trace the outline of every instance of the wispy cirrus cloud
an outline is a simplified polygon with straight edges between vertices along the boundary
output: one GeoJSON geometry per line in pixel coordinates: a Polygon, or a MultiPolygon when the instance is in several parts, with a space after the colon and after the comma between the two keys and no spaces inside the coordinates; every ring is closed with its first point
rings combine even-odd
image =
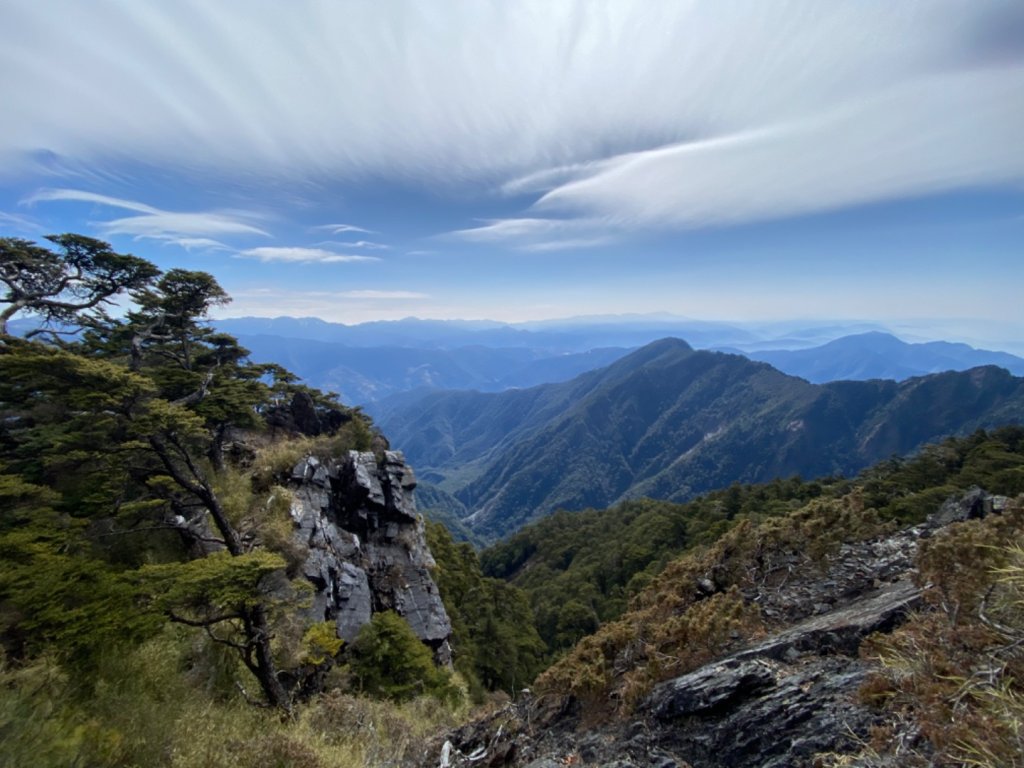
{"type": "MultiPolygon", "coordinates": [[[[5,106],[4,130],[0,136],[0,176],[58,157],[88,169],[114,167],[128,159],[169,172],[205,173],[204,178],[377,179],[428,189],[473,187],[525,198],[522,217],[602,218],[610,229],[707,226],[800,215],[870,202],[1022,182],[1020,136],[1024,131],[1024,7],[999,0],[908,0],[898,3],[804,0],[668,3],[635,0],[498,3],[317,3],[263,4],[239,14],[224,0],[188,5],[112,0],[99,6],[37,0],[7,8],[0,36],[0,100],[5,106]]],[[[136,216],[110,222],[112,232],[148,237],[161,230],[195,238],[256,231],[259,223],[210,218],[217,214],[174,214],[134,203],[136,216]]],[[[331,234],[370,232],[352,223],[320,226],[331,234]]],[[[591,243],[589,236],[561,240],[591,243]]],[[[523,237],[507,230],[510,243],[523,237]]]]}
{"type": "Polygon", "coordinates": [[[47,188],[36,191],[21,202],[26,205],[30,205],[40,202],[69,201],[100,204],[99,205],[135,211],[146,214],[158,214],[162,212],[158,209],[147,204],[83,190],[56,188],[47,188]]]}
{"type": "Polygon", "coordinates": [[[359,248],[369,250],[390,250],[391,246],[381,243],[363,240],[351,242],[342,242],[338,244],[344,247],[359,248]]]}
{"type": "Polygon", "coordinates": [[[373,234],[374,231],[353,225],[341,223],[343,224],[329,224],[313,227],[313,230],[328,231],[332,234],[341,234],[349,232],[373,234]]]}
{"type": "Polygon", "coordinates": [[[803,214],[895,198],[916,196],[957,189],[969,178],[977,185],[999,185],[1024,177],[1024,151],[1009,156],[1004,149],[1024,133],[1024,66],[996,72],[973,72],[915,80],[805,118],[712,139],[679,143],[611,158],[545,193],[533,207],[535,211],[598,218],[620,227],[720,225],[803,214]]]}
{"type": "Polygon", "coordinates": [[[173,244],[183,248],[187,251],[198,250],[227,251],[233,250],[231,247],[219,241],[208,238],[190,238],[186,237],[178,238],[171,236],[163,236],[155,239],[164,240],[169,244],[173,244]]]}
{"type": "Polygon", "coordinates": [[[281,247],[269,246],[249,249],[239,252],[238,256],[246,258],[253,258],[263,262],[326,263],[342,263],[375,262],[380,260],[376,257],[361,255],[343,254],[319,248],[297,247],[281,247]]]}
{"type": "Polygon", "coordinates": [[[34,234],[45,231],[45,227],[32,219],[23,215],[0,212],[0,225],[19,231],[34,234]]]}
{"type": "Polygon", "coordinates": [[[60,202],[67,201],[89,203],[106,207],[134,211],[135,215],[95,222],[104,236],[127,235],[139,239],[151,239],[177,244],[188,249],[212,245],[218,247],[223,245],[209,236],[245,235],[270,236],[267,231],[249,222],[257,217],[253,214],[216,212],[176,212],[163,210],[144,203],[81,190],[69,189],[42,189],[25,198],[21,203],[28,205],[44,202],[60,202]]]}
{"type": "Polygon", "coordinates": [[[599,218],[562,218],[521,217],[516,218],[491,220],[478,227],[461,230],[450,233],[452,237],[466,241],[486,244],[511,246],[521,250],[543,252],[605,245],[613,241],[614,237],[607,222],[599,218]]]}
{"type": "Polygon", "coordinates": [[[351,290],[339,292],[337,295],[344,298],[377,300],[381,299],[388,300],[422,299],[429,298],[429,294],[413,291],[391,290],[382,290],[365,289],[361,290],[351,290]]]}

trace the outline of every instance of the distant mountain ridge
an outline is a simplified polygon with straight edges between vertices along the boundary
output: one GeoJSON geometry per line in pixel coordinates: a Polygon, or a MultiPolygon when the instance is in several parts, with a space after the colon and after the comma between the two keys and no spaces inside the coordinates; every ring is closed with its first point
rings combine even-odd
{"type": "Polygon", "coordinates": [[[567,380],[583,372],[606,365],[631,351],[624,348],[600,348],[578,353],[551,354],[542,350],[520,347],[465,346],[448,349],[389,346],[354,347],[332,342],[265,335],[241,335],[236,336],[255,362],[276,362],[299,374],[310,385],[339,394],[345,403],[366,404],[409,391],[454,389],[493,392],[567,380]]]}
{"type": "Polygon", "coordinates": [[[813,384],[738,355],[695,350],[679,339],[664,339],[646,346],[608,366],[563,383],[501,393],[437,392],[398,404],[376,417],[396,448],[404,450],[422,478],[455,496],[470,514],[462,521],[481,537],[496,538],[558,508],[604,507],[622,499],[643,496],[679,501],[732,482],[757,482],[799,474],[806,477],[855,472],[877,461],[947,435],[1024,421],[1024,380],[993,366],[913,378],[902,383],[880,380],[813,384]]]}
{"type": "Polygon", "coordinates": [[[907,343],[890,334],[876,331],[842,337],[817,347],[798,350],[767,350],[744,353],[751,359],[769,363],[780,370],[815,383],[843,380],[893,379],[903,380],[911,377],[952,370],[963,370],[982,365],[999,365],[1017,376],[1024,375],[1024,359],[1005,352],[976,349],[966,344],[941,341],[918,343],[907,343]]]}
{"type": "MultiPolygon", "coordinates": [[[[744,355],[815,383],[840,380],[903,379],[948,370],[964,370],[981,365],[998,365],[1017,375],[1024,375],[1024,359],[1005,352],[976,349],[965,344],[940,341],[910,344],[878,329],[855,333],[871,326],[855,325],[796,328],[768,326],[755,331],[723,323],[710,323],[669,316],[594,317],[512,324],[489,321],[446,321],[411,319],[346,325],[313,318],[232,318],[214,321],[217,328],[235,336],[251,351],[254,362],[281,362],[314,387],[337,392],[346,403],[368,405],[413,391],[464,389],[492,392],[566,381],[584,372],[598,369],[661,337],[686,338],[696,347],[744,355]]],[[[12,321],[12,330],[23,333],[35,326],[30,318],[12,321]]]]}

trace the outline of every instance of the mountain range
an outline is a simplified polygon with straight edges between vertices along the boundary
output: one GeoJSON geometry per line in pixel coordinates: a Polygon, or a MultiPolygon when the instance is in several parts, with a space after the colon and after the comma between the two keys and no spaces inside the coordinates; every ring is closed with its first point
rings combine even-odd
{"type": "Polygon", "coordinates": [[[606,366],[643,345],[664,337],[686,338],[693,346],[744,355],[815,383],[839,380],[902,379],[948,370],[962,370],[981,365],[997,365],[1024,376],[1024,359],[1004,352],[975,349],[963,343],[944,342],[908,343],[878,329],[850,334],[860,326],[839,326],[749,330],[726,324],[657,317],[589,318],[511,325],[487,321],[478,322],[407,320],[344,325],[311,318],[235,318],[215,321],[218,329],[236,336],[251,351],[254,361],[279,362],[302,376],[310,385],[339,393],[345,402],[367,405],[410,390],[467,389],[490,392],[566,381],[584,372],[606,366]]]}
{"type": "MultiPolygon", "coordinates": [[[[598,369],[661,337],[685,338],[696,347],[744,355],[815,383],[839,380],[902,379],[949,370],[962,370],[981,365],[998,365],[1017,375],[1024,375],[1024,359],[1005,352],[976,349],[966,344],[941,341],[909,343],[867,324],[800,327],[785,325],[740,327],[724,323],[702,322],[670,315],[593,317],[513,324],[490,321],[443,321],[414,319],[345,325],[312,318],[232,318],[213,321],[218,330],[237,336],[256,362],[278,362],[300,375],[308,385],[338,393],[344,402],[365,406],[404,392],[448,389],[493,392],[566,381],[586,371],[598,369]]],[[[35,326],[30,317],[11,322],[12,331],[22,334],[35,326]]]]}
{"type": "Polygon", "coordinates": [[[783,349],[740,352],[752,359],[769,363],[775,368],[815,383],[843,380],[890,379],[901,380],[916,376],[952,370],[963,370],[982,365],[996,365],[1005,368],[1015,375],[1024,375],[1024,359],[1008,353],[976,349],[966,344],[941,341],[918,343],[907,343],[890,334],[875,331],[840,337],[821,346],[804,349],[783,349]]]}
{"type": "Polygon", "coordinates": [[[757,482],[794,475],[809,477],[854,473],[883,458],[909,453],[922,444],[947,435],[1024,421],[1024,380],[994,365],[917,377],[900,382],[890,380],[848,381],[815,384],[739,355],[695,350],[682,340],[669,338],[652,343],[607,366],[565,382],[497,393],[463,392],[407,393],[380,404],[373,413],[394,447],[404,451],[424,482],[436,485],[459,501],[465,525],[484,539],[495,539],[559,508],[605,507],[617,501],[642,496],[680,501],[733,482],[757,482]]]}

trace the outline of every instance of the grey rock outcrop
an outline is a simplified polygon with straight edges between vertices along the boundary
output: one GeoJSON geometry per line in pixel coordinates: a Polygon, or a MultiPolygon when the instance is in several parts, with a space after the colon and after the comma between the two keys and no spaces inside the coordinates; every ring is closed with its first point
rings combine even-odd
{"type": "Polygon", "coordinates": [[[380,462],[373,453],[350,451],[346,458],[324,462],[308,456],[295,465],[290,478],[295,542],[307,553],[300,571],[315,588],[308,615],[312,621],[334,621],[339,637],[350,642],[376,611],[394,610],[408,621],[416,635],[433,649],[439,662],[450,662],[449,639],[452,627],[429,569],[435,564],[426,544],[423,522],[416,510],[413,492],[417,481],[401,452],[385,451],[380,462]]]}
{"type": "MultiPolygon", "coordinates": [[[[775,562],[769,574],[783,574],[742,590],[744,599],[759,606],[770,633],[740,650],[656,686],[636,710],[631,721],[588,726],[579,706],[570,700],[525,696],[496,715],[448,734],[450,768],[480,764],[537,768],[578,763],[607,768],[786,768],[821,765],[822,755],[853,753],[868,740],[872,727],[884,724],[880,713],[863,703],[857,693],[872,669],[858,654],[862,641],[872,633],[893,631],[910,611],[924,609],[921,590],[914,582],[914,564],[919,542],[949,523],[1001,513],[1008,500],[974,488],[943,505],[926,523],[865,541],[845,543],[820,563],[794,552],[789,560],[775,562]]],[[[719,589],[710,573],[693,585],[700,594],[709,595],[719,589]]]]}

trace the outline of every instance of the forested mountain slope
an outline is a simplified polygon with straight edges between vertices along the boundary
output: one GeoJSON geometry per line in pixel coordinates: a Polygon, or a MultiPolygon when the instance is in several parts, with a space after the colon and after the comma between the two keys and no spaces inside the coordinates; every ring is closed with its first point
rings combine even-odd
{"type": "Polygon", "coordinates": [[[737,355],[697,351],[678,339],[666,339],[647,346],[609,366],[564,383],[499,394],[437,393],[389,412],[380,423],[428,479],[454,495],[468,509],[467,525],[481,536],[496,538],[559,508],[577,510],[642,496],[680,501],[733,482],[761,482],[797,474],[807,477],[854,473],[885,456],[908,453],[931,439],[1024,420],[1024,381],[994,366],[895,381],[837,382],[818,386],[737,355]]]}
{"type": "MultiPolygon", "coordinates": [[[[1024,492],[1024,427],[1007,427],[928,445],[912,457],[886,459],[851,479],[833,478],[809,481],[793,478],[752,485],[735,484],[682,503],[646,499],[626,501],[609,508],[556,513],[527,526],[482,552],[481,557],[486,574],[508,580],[526,591],[535,612],[538,630],[551,650],[558,652],[624,611],[630,599],[647,586],[666,564],[685,552],[713,545],[718,538],[743,520],[758,522],[785,515],[811,504],[856,493],[865,509],[887,521],[918,523],[949,498],[977,485],[1010,497],[1024,492]]],[[[848,533],[838,528],[833,534],[841,538],[848,533]]]]}
{"type": "MultiPolygon", "coordinates": [[[[566,651],[534,682],[533,692],[501,712],[445,734],[454,767],[468,766],[477,748],[499,765],[522,766],[548,761],[610,766],[694,765],[715,768],[974,765],[995,768],[1018,764],[1023,711],[1020,680],[1024,662],[1024,429],[1008,428],[931,445],[915,458],[882,462],[852,481],[736,487],[685,505],[631,504],[601,512],[554,516],[526,529],[484,557],[503,566],[536,597],[558,580],[563,591],[575,577],[581,591],[553,599],[565,607],[559,622],[565,630],[600,588],[628,577],[627,551],[682,552],[641,584],[627,585],[628,606],[566,651]],[[675,528],[675,543],[666,545],[663,536],[675,528]]],[[[421,765],[440,753],[441,739],[421,765]]]]}

